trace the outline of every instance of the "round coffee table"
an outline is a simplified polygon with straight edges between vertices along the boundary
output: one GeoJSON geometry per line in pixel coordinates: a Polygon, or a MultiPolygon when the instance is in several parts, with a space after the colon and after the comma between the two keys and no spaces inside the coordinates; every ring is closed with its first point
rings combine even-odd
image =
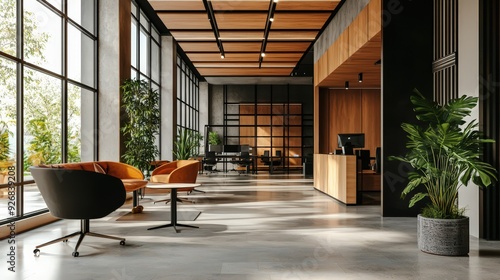
{"type": "Polygon", "coordinates": [[[149,182],[146,186],[147,188],[158,189],[171,189],[171,220],[169,224],[148,228],[148,230],[152,230],[167,227],[173,227],[177,234],[180,231],[175,227],[179,226],[195,228],[200,228],[195,226],[177,223],[177,189],[198,187],[202,184],[192,183],[169,183],[149,182]]]}

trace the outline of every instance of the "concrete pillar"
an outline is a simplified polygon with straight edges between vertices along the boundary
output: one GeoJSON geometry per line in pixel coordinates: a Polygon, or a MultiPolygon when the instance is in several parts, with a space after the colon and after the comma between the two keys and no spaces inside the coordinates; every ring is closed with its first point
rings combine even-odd
{"type": "Polygon", "coordinates": [[[107,160],[120,161],[123,147],[120,130],[121,114],[121,101],[120,86],[123,80],[130,78],[131,57],[130,53],[131,23],[131,4],[130,0],[108,0],[99,2],[99,63],[98,67],[99,71],[98,114],[98,145],[99,149],[98,156],[98,160],[107,160]]]}
{"type": "Polygon", "coordinates": [[[176,85],[177,77],[176,79],[177,72],[176,59],[176,46],[172,36],[161,36],[161,82],[162,86],[161,107],[161,120],[160,135],[161,133],[160,159],[165,160],[172,160],[173,158],[172,152],[176,125],[176,113],[175,109],[176,105],[176,85]]]}
{"type": "MultiPolygon", "coordinates": [[[[459,0],[459,7],[458,39],[459,37],[458,48],[459,52],[458,77],[459,96],[465,95],[479,97],[479,4],[479,0],[459,0]]],[[[479,188],[471,182],[468,187],[462,187],[459,191],[459,208],[466,208],[465,215],[469,217],[470,221],[470,235],[479,237],[479,232],[480,220],[479,216],[480,212],[479,205],[479,188]]],[[[479,119],[479,105],[473,109],[471,117],[468,121],[479,119]]]]}

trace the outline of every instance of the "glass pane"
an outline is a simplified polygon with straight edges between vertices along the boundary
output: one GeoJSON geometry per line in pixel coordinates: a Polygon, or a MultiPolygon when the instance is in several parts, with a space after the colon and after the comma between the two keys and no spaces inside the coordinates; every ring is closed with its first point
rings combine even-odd
{"type": "Polygon", "coordinates": [[[140,34],[140,55],[139,53],[140,59],[140,66],[139,71],[144,74],[148,76],[150,75],[149,68],[149,43],[150,41],[147,35],[143,29],[141,27],[140,34]]]}
{"type": "MultiPolygon", "coordinates": [[[[1,105],[0,116],[0,184],[6,184],[17,181],[19,172],[15,169],[16,131],[16,64],[0,57],[0,74],[2,77],[2,83],[0,83],[0,101],[1,105]]],[[[8,188],[0,189],[0,220],[12,217],[7,209],[8,203],[8,188]]]]}
{"type": "Polygon", "coordinates": [[[30,166],[41,164],[47,164],[60,163],[62,159],[61,154],[61,82],[60,80],[31,69],[26,68],[24,81],[25,85],[24,92],[24,118],[25,132],[24,144],[26,160],[25,165],[26,172],[30,166]]]}
{"type": "Polygon", "coordinates": [[[140,22],[143,27],[147,30],[149,30],[149,23],[147,18],[145,14],[141,12],[140,17],[140,22]]]}
{"type": "Polygon", "coordinates": [[[93,34],[95,34],[94,29],[94,8],[95,0],[72,0],[67,2],[67,8],[68,16],[74,21],[80,25],[93,34]]]}
{"type": "Polygon", "coordinates": [[[151,33],[152,37],[156,40],[156,42],[160,43],[160,35],[158,31],[157,32],[156,28],[153,27],[151,31],[152,31],[152,35],[151,33]]]}
{"type": "Polygon", "coordinates": [[[25,60],[39,66],[56,73],[61,74],[61,59],[62,55],[61,42],[61,17],[55,14],[37,1],[35,0],[25,0],[24,23],[24,41],[25,39],[24,54],[25,60]]]}
{"type": "MultiPolygon", "coordinates": [[[[62,161],[61,148],[61,80],[46,75],[31,69],[25,67],[24,76],[24,144],[24,171],[29,173],[29,167],[33,165],[59,163],[62,161]]],[[[25,201],[25,213],[46,208],[45,204],[41,198],[37,188],[33,185],[24,187],[25,201]]],[[[25,180],[32,179],[30,175],[26,175],[25,180]]]]}
{"type": "Polygon", "coordinates": [[[160,50],[159,46],[155,43],[152,44],[151,61],[151,79],[154,81],[159,82],[160,80],[160,50]]]}
{"type": "Polygon", "coordinates": [[[16,29],[17,26],[16,21],[16,1],[12,0],[0,0],[0,37],[0,51],[4,52],[13,56],[16,56],[16,40],[17,42],[16,29]]]}
{"type": "Polygon", "coordinates": [[[68,162],[90,161],[94,160],[94,109],[94,92],[84,89],[72,84],[68,84],[68,138],[67,142],[68,148],[68,162]]]}
{"type": "MultiPolygon", "coordinates": [[[[55,7],[60,10],[62,10],[61,7],[61,0],[45,0],[49,3],[55,7]]],[[[70,2],[75,0],[70,0],[72,1],[67,1],[70,2]]]]}
{"type": "Polygon", "coordinates": [[[94,48],[94,41],[90,38],[71,25],[68,25],[68,78],[85,84],[92,87],[94,86],[94,48]]]}
{"type": "Polygon", "coordinates": [[[131,11],[134,16],[137,17],[137,7],[134,1],[131,1],[131,11]]]}
{"type": "Polygon", "coordinates": [[[136,68],[137,68],[137,24],[136,20],[133,18],[132,17],[131,34],[131,65],[136,68]]]}

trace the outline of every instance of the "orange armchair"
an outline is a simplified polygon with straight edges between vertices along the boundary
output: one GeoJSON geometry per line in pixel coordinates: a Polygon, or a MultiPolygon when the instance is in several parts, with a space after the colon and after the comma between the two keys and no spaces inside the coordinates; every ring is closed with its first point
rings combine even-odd
{"type": "MultiPolygon", "coordinates": [[[[178,160],[176,161],[170,162],[160,166],[153,170],[150,180],[151,182],[172,183],[195,183],[197,178],[200,164],[198,160],[178,160]]],[[[189,193],[192,192],[195,188],[185,188],[177,190],[180,192],[185,191],[189,193]]]]}

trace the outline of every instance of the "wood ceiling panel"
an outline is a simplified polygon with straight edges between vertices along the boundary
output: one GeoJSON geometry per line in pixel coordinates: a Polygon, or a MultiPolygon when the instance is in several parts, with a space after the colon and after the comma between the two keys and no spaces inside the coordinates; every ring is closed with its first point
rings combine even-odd
{"type": "Polygon", "coordinates": [[[251,1],[241,0],[233,0],[229,1],[225,0],[212,0],[212,6],[215,11],[234,11],[249,10],[266,11],[269,9],[269,5],[270,1],[268,0],[251,1]]]}
{"type": "Polygon", "coordinates": [[[308,1],[282,0],[277,3],[276,11],[285,10],[314,10],[318,11],[323,10],[332,12],[337,6],[340,2],[340,0],[313,1],[308,1]]]}
{"type": "Polygon", "coordinates": [[[197,10],[201,11],[205,11],[205,9],[202,0],[183,0],[179,1],[169,0],[149,0],[149,2],[155,11],[156,10],[165,10],[188,11],[193,11],[197,10]]]}
{"type": "Polygon", "coordinates": [[[283,61],[298,61],[303,55],[303,53],[301,52],[299,53],[267,53],[263,60],[263,61],[267,62],[276,61],[274,62],[283,61]]]}
{"type": "Polygon", "coordinates": [[[239,31],[228,31],[222,30],[218,33],[220,34],[220,38],[224,41],[229,40],[244,40],[251,41],[258,40],[262,41],[264,38],[264,31],[262,30],[252,30],[243,32],[239,31]]]}
{"type": "Polygon", "coordinates": [[[296,66],[296,62],[262,62],[261,67],[265,67],[267,68],[274,67],[278,67],[282,68],[284,67],[293,68],[296,66]]]}
{"type": "Polygon", "coordinates": [[[266,53],[269,52],[305,52],[310,45],[310,43],[308,42],[268,42],[266,48],[266,53]]]}
{"type": "Polygon", "coordinates": [[[213,43],[207,42],[179,42],[179,44],[182,49],[183,50],[188,53],[191,52],[219,52],[219,49],[216,42],[214,41],[213,43]]]}
{"type": "Polygon", "coordinates": [[[314,31],[299,31],[295,30],[285,31],[275,31],[271,30],[269,33],[268,38],[270,40],[296,40],[307,41],[311,41],[315,40],[316,35],[317,37],[318,32],[314,31]]]}
{"type": "Polygon", "coordinates": [[[259,53],[261,48],[262,43],[260,42],[225,42],[227,43],[223,43],[224,51],[227,52],[252,52],[259,53]]]}
{"type": "Polygon", "coordinates": [[[242,62],[225,62],[225,58],[223,62],[198,62],[194,63],[194,65],[197,69],[202,68],[219,68],[223,67],[232,68],[258,68],[259,64],[258,61],[253,63],[247,62],[246,63],[242,62]]]}
{"type": "Polygon", "coordinates": [[[212,30],[202,31],[184,31],[178,30],[180,31],[171,31],[172,36],[178,41],[214,41],[215,39],[214,34],[212,30]]]}
{"type": "Polygon", "coordinates": [[[316,29],[319,31],[323,26],[326,21],[329,17],[331,13],[281,13],[275,12],[274,20],[271,26],[271,30],[276,29],[316,29]]]}
{"type": "Polygon", "coordinates": [[[218,27],[220,30],[229,29],[264,29],[266,24],[267,16],[267,12],[262,13],[215,13],[215,17],[217,22],[218,27]]]}
{"type": "Polygon", "coordinates": [[[179,13],[165,12],[161,12],[157,14],[167,27],[169,30],[186,29],[194,29],[211,30],[211,26],[209,21],[205,12],[193,13],[179,13]]]}
{"type": "Polygon", "coordinates": [[[262,76],[289,76],[293,68],[198,68],[199,73],[203,76],[262,76]]]}
{"type": "Polygon", "coordinates": [[[192,62],[200,62],[207,61],[205,62],[214,61],[224,61],[235,62],[233,61],[248,62],[252,61],[254,62],[258,62],[260,57],[259,53],[226,53],[224,59],[221,58],[219,53],[189,53],[188,56],[192,62]]]}

